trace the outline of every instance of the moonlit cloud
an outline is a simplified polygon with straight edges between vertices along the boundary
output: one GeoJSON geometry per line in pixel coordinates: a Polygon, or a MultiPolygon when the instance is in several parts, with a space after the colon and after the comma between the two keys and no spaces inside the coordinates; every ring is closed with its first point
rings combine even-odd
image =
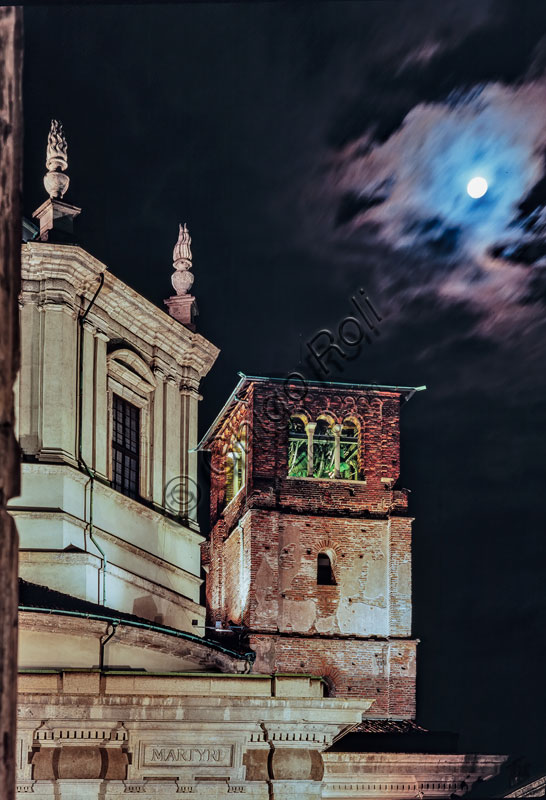
{"type": "Polygon", "coordinates": [[[514,236],[513,224],[518,204],[542,176],[542,150],[546,144],[546,87],[534,83],[517,91],[497,84],[486,87],[466,101],[416,106],[406,117],[401,128],[382,145],[373,147],[367,155],[353,160],[347,167],[341,182],[342,191],[371,205],[361,214],[356,213],[350,224],[375,223],[378,227],[379,237],[396,249],[430,245],[438,252],[444,239],[445,251],[456,257],[473,256],[479,260],[503,237],[514,236]],[[490,189],[479,203],[468,196],[466,189],[469,180],[477,174],[484,176],[490,189]],[[448,241],[450,232],[457,245],[451,248],[448,241]]]}
{"type": "MultiPolygon", "coordinates": [[[[434,103],[419,103],[406,115],[401,126],[383,143],[371,143],[369,131],[343,154],[336,164],[335,192],[338,198],[338,234],[361,235],[393,250],[393,268],[385,271],[382,284],[395,282],[401,269],[420,259],[437,264],[437,269],[424,283],[416,276],[416,283],[406,293],[435,290],[439,296],[461,299],[490,310],[497,321],[503,318],[506,307],[523,303],[528,292],[530,259],[518,264],[517,249],[541,235],[542,206],[538,205],[524,215],[519,207],[542,179],[546,144],[546,86],[538,81],[516,88],[495,83],[434,103]],[[488,190],[483,197],[474,200],[467,192],[468,182],[478,174],[487,180],[488,190]],[[528,222],[535,215],[534,228],[528,222]]],[[[526,302],[526,315],[534,304],[526,302]]]]}

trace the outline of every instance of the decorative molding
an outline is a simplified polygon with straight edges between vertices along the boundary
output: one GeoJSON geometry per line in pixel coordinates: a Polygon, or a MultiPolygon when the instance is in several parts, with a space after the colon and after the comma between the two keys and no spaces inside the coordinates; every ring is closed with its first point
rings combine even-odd
{"type": "Polygon", "coordinates": [[[18,781],[16,785],[16,793],[34,793],[34,787],[35,781],[29,780],[31,781],[18,781]]]}
{"type": "Polygon", "coordinates": [[[59,304],[70,305],[77,315],[80,309],[80,294],[84,293],[88,301],[94,292],[100,274],[105,273],[104,286],[89,314],[89,320],[109,334],[111,339],[119,336],[133,342],[137,338],[147,345],[153,358],[159,356],[182,378],[187,367],[195,369],[200,378],[207,374],[219,354],[219,349],[202,336],[189,330],[108,271],[105,265],[78,246],[28,242],[22,245],[22,267],[23,289],[20,302],[37,304],[39,298],[55,300],[59,304]]]}
{"type": "Polygon", "coordinates": [[[40,743],[41,746],[57,746],[58,743],[79,744],[83,742],[90,741],[94,743],[103,745],[114,744],[119,745],[120,742],[127,742],[128,738],[128,732],[123,723],[119,723],[116,727],[112,729],[92,727],[89,728],[85,727],[71,728],[67,727],[55,727],[51,728],[47,723],[43,723],[34,733],[33,740],[40,743]]]}
{"type": "Polygon", "coordinates": [[[153,372],[143,359],[132,351],[125,348],[121,348],[109,353],[107,357],[107,366],[109,373],[116,377],[123,383],[130,384],[143,393],[148,394],[156,388],[156,381],[153,372]]]}

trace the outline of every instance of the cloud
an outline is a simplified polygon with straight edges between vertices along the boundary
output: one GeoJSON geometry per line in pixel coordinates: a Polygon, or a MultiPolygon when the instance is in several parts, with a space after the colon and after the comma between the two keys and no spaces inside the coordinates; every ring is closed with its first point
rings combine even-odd
{"type": "Polygon", "coordinates": [[[533,274],[531,291],[529,265],[542,261],[546,252],[542,207],[545,198],[543,168],[546,145],[546,84],[536,81],[515,88],[495,82],[466,92],[452,93],[441,103],[417,103],[405,117],[400,127],[383,142],[374,142],[369,131],[337,155],[329,179],[336,210],[337,235],[354,237],[387,247],[393,255],[382,276],[383,288],[398,282],[401,269],[415,270],[406,278],[405,297],[432,291],[440,298],[462,300],[489,310],[488,328],[493,318],[500,323],[507,308],[524,303],[527,315],[535,300],[543,301],[545,281],[533,274]],[[483,199],[471,199],[466,190],[468,181],[477,174],[487,179],[489,188],[483,199]],[[416,262],[427,261],[426,277],[416,262]]]}

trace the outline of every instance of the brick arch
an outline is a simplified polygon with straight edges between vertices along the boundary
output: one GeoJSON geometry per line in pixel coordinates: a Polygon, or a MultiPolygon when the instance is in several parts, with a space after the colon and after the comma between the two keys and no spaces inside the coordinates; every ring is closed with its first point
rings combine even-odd
{"type": "Polygon", "coordinates": [[[338,419],[334,413],[330,410],[326,410],[318,413],[315,418],[315,422],[321,419],[323,419],[328,422],[329,425],[332,426],[338,423],[338,419]]]}
{"type": "Polygon", "coordinates": [[[323,659],[320,664],[319,669],[319,673],[328,688],[328,696],[335,697],[336,695],[338,685],[342,682],[342,674],[337,668],[323,659]]]}
{"type": "Polygon", "coordinates": [[[364,426],[364,421],[362,417],[358,414],[354,413],[346,413],[340,421],[342,425],[348,422],[355,424],[360,435],[364,426]]]}
{"type": "Polygon", "coordinates": [[[289,413],[288,423],[290,423],[290,420],[295,417],[301,419],[306,426],[312,419],[312,414],[302,407],[297,407],[299,408],[290,409],[290,415],[289,413]]]}
{"type": "Polygon", "coordinates": [[[317,557],[320,552],[325,552],[332,551],[335,555],[336,562],[341,552],[341,545],[337,541],[333,541],[329,538],[325,538],[317,541],[315,548],[316,552],[313,554],[317,557]]]}

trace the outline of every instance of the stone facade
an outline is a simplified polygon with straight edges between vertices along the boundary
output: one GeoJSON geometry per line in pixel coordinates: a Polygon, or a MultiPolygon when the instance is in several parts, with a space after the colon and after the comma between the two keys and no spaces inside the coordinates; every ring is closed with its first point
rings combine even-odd
{"type": "Polygon", "coordinates": [[[252,675],[155,676],[66,671],[47,675],[21,674],[18,734],[19,771],[18,792],[63,800],[105,800],[127,794],[143,794],[164,800],[183,793],[210,799],[241,794],[259,800],[292,800],[297,797],[320,798],[324,771],[321,753],[343,730],[352,727],[362,716],[363,701],[323,699],[323,684],[320,678],[252,675]]]}
{"type": "Polygon", "coordinates": [[[22,348],[20,373],[16,388],[17,432],[23,453],[22,494],[9,505],[19,528],[21,576],[27,580],[161,624],[204,635],[204,611],[199,603],[201,538],[196,519],[196,480],[197,409],[200,381],[214,361],[219,351],[199,334],[192,333],[106,271],[106,267],[80,248],[64,244],[29,242],[23,245],[21,309],[22,348]],[[139,410],[139,475],[138,498],[126,496],[112,487],[112,405],[115,397],[121,397],[139,410]]]}
{"type": "Polygon", "coordinates": [[[5,509],[7,500],[19,492],[19,453],[14,434],[14,415],[13,386],[19,364],[19,333],[17,307],[17,298],[20,285],[21,196],[22,154],[22,8],[1,6],[0,11],[0,116],[1,134],[0,161],[0,430],[0,573],[2,577],[2,590],[0,597],[0,785],[4,800],[13,800],[15,787],[15,741],[17,621],[17,532],[14,522],[5,509]]]}
{"type": "Polygon", "coordinates": [[[415,753],[337,753],[324,753],[324,777],[323,798],[342,800],[377,798],[434,798],[443,797],[452,798],[464,796],[476,780],[487,780],[499,770],[505,760],[505,756],[487,755],[463,755],[415,753]]]}
{"type": "Polygon", "coordinates": [[[499,769],[503,757],[380,753],[363,754],[323,752],[337,736],[354,726],[370,701],[325,698],[323,681],[308,676],[222,675],[182,676],[60,671],[54,674],[21,674],[18,735],[18,793],[59,800],[111,800],[127,794],[139,794],[163,800],[182,794],[205,798],[226,798],[237,794],[257,800],[317,800],[321,798],[446,798],[465,791],[478,777],[486,778],[499,769]]]}
{"type": "Polygon", "coordinates": [[[372,696],[376,699],[370,712],[378,716],[415,717],[416,642],[411,631],[411,519],[407,514],[407,493],[394,488],[399,472],[399,417],[401,402],[411,394],[411,389],[310,384],[306,387],[250,378],[241,380],[232,399],[201,445],[211,449],[211,537],[204,549],[208,570],[207,593],[211,623],[225,625],[232,621],[248,628],[250,646],[257,651],[257,668],[267,672],[307,670],[325,676],[337,696],[372,696]],[[288,475],[289,421],[296,414],[310,427],[322,418],[330,421],[334,431],[348,418],[358,429],[358,479],[295,477],[288,475]],[[234,498],[226,497],[230,466],[228,458],[244,436],[245,482],[234,498]],[[328,554],[335,578],[329,586],[317,583],[317,559],[320,553],[328,554]]]}

